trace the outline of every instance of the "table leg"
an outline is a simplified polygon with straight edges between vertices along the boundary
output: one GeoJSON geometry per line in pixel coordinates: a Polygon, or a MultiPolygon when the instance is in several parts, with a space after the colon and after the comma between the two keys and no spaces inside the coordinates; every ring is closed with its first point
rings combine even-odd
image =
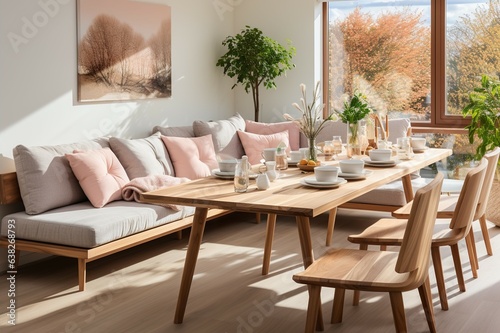
{"type": "Polygon", "coordinates": [[[329,213],[328,222],[326,240],[326,246],[330,246],[332,241],[335,223],[337,210],[337,207],[334,208],[329,211],[329,213]]]}
{"type": "MultiPolygon", "coordinates": [[[[304,266],[306,268],[314,262],[314,256],[312,246],[311,234],[310,229],[310,221],[308,217],[296,216],[296,221],[298,229],[301,248],[304,266]]],[[[316,330],[320,331],[324,331],[324,325],[322,317],[321,302],[318,298],[318,305],[317,305],[319,309],[316,322],[316,330]]],[[[311,288],[309,287],[310,298],[311,296],[311,288]]]]}
{"type": "Polygon", "coordinates": [[[195,211],[186,257],[185,262],[178,298],[177,306],[173,323],[178,324],[182,323],[186,307],[194,272],[203,235],[208,211],[208,208],[203,208],[197,207],[195,211]]]}
{"type": "Polygon", "coordinates": [[[268,214],[267,220],[266,235],[264,251],[263,263],[262,268],[262,275],[267,275],[269,272],[272,247],[274,236],[276,222],[277,216],[276,214],[268,214]]]}
{"type": "Polygon", "coordinates": [[[414,196],[413,191],[411,180],[411,175],[409,174],[406,175],[401,178],[406,200],[407,203],[413,200],[414,196]]]}
{"type": "Polygon", "coordinates": [[[299,234],[299,238],[301,247],[302,255],[304,266],[306,268],[311,265],[314,260],[314,256],[312,246],[311,234],[310,229],[310,222],[308,217],[298,216],[297,215],[296,220],[299,234]]]}

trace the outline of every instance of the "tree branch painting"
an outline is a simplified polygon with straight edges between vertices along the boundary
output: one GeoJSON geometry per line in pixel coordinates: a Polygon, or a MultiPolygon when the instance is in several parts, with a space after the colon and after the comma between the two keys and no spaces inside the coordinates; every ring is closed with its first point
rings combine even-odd
{"type": "Polygon", "coordinates": [[[78,102],[97,102],[171,97],[171,12],[169,6],[124,0],[78,0],[78,102]]]}

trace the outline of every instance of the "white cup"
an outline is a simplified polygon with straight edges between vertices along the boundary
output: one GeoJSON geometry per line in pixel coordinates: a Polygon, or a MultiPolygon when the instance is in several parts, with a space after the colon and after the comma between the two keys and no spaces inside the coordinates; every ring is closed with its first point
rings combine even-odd
{"type": "Polygon", "coordinates": [[[362,174],[364,167],[364,161],[360,159],[352,159],[348,160],[340,160],[339,163],[340,168],[342,173],[351,174],[362,174]]]}
{"type": "Polygon", "coordinates": [[[276,150],[278,149],[274,148],[264,148],[264,149],[261,154],[263,158],[267,161],[273,161],[275,160],[276,150]]]}
{"type": "Polygon", "coordinates": [[[219,168],[221,172],[235,172],[235,168],[237,164],[237,160],[235,159],[231,159],[233,160],[222,160],[218,161],[219,168]]]}
{"type": "Polygon", "coordinates": [[[333,182],[337,180],[339,171],[339,168],[335,166],[325,165],[327,166],[323,166],[315,167],[314,170],[315,176],[317,181],[322,182],[333,182]]]}
{"type": "Polygon", "coordinates": [[[290,152],[290,156],[291,162],[298,162],[303,158],[303,154],[300,150],[298,151],[292,151],[290,152]]]}
{"type": "Polygon", "coordinates": [[[388,161],[391,159],[392,151],[393,150],[387,149],[373,149],[369,151],[369,153],[370,159],[373,161],[388,161]]]}
{"type": "Polygon", "coordinates": [[[412,137],[411,140],[411,144],[412,148],[417,149],[417,150],[420,149],[420,150],[425,148],[426,146],[426,140],[425,138],[417,137],[412,137]]]}

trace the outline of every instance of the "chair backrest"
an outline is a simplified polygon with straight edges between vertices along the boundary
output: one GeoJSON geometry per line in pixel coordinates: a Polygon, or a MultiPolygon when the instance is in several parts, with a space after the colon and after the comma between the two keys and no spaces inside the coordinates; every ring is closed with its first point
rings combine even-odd
{"type": "Polygon", "coordinates": [[[483,184],[481,188],[481,192],[479,197],[478,204],[474,220],[478,219],[485,214],[490,194],[494,179],[500,153],[500,147],[496,147],[494,150],[484,155],[488,162],[488,165],[485,174],[483,184]]]}
{"type": "Polygon", "coordinates": [[[470,227],[477,209],[480,193],[486,171],[489,162],[484,158],[480,161],[479,165],[469,171],[466,176],[463,186],[461,190],[453,216],[450,222],[450,229],[464,229],[465,233],[467,233],[470,227]]]}
{"type": "Polygon", "coordinates": [[[395,269],[399,273],[411,272],[419,269],[420,273],[418,279],[422,279],[427,276],[432,238],[439,200],[444,177],[442,173],[438,173],[432,182],[417,191],[414,198],[410,214],[403,238],[395,269]]]}

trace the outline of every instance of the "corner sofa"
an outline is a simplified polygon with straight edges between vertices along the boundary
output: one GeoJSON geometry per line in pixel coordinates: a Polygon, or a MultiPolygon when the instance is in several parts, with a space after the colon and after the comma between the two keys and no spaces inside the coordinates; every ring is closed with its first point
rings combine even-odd
{"type": "MultiPolygon", "coordinates": [[[[8,233],[9,225],[15,224],[15,249],[17,266],[20,251],[36,252],[69,257],[78,259],[78,284],[81,291],[85,289],[86,263],[175,232],[180,238],[182,230],[191,227],[194,209],[190,207],[159,206],[123,200],[123,183],[157,175],[182,179],[208,176],[213,168],[217,167],[217,156],[240,157],[244,154],[259,154],[263,145],[276,146],[276,142],[285,141],[293,151],[308,144],[293,122],[266,124],[245,120],[238,114],[228,119],[208,122],[196,121],[190,126],[168,127],[156,126],[149,137],[140,139],[100,138],[89,141],[51,146],[28,147],[20,145],[13,149],[18,184],[25,211],[6,215],[2,220],[0,228],[0,246],[13,249],[8,233]],[[91,179],[90,185],[84,186],[89,172],[76,169],[74,159],[97,151],[106,151],[106,158],[100,155],[91,161],[99,165],[89,165],[109,177],[110,170],[118,169],[113,179],[106,179],[111,187],[118,185],[119,189],[106,194],[98,191],[102,185],[100,179],[91,179]],[[94,200],[96,190],[100,200],[94,200]]],[[[318,141],[329,140],[333,134],[340,134],[345,137],[345,124],[331,122],[320,134],[318,141]]],[[[391,127],[391,134],[394,138],[407,134],[411,124],[406,120],[395,120],[391,127]]],[[[231,212],[212,208],[207,219],[213,219],[231,212]]],[[[402,190],[390,190],[401,192],[400,207],[405,203],[402,190]]],[[[362,208],[364,198],[360,198],[357,208],[362,208]]],[[[389,201],[394,206],[394,199],[389,201]]],[[[381,197],[375,193],[374,197],[381,197]]]]}

